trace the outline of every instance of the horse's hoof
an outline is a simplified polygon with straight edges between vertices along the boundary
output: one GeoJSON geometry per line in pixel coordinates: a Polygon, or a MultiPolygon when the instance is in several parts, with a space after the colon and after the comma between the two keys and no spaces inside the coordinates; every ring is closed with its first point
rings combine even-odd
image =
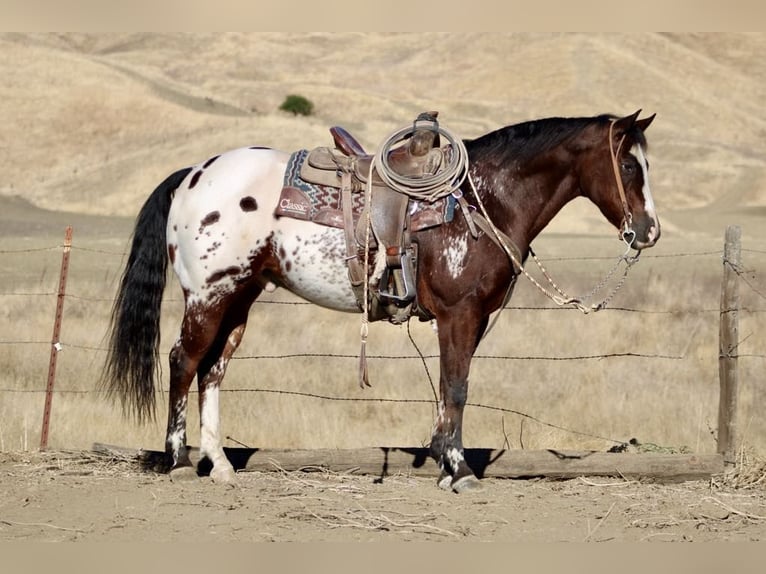
{"type": "Polygon", "coordinates": [[[456,480],[451,483],[451,489],[456,493],[460,494],[468,492],[481,492],[484,488],[481,482],[473,475],[467,475],[456,480]]]}
{"type": "Polygon", "coordinates": [[[196,471],[194,467],[188,466],[182,466],[171,469],[169,473],[171,481],[176,482],[187,482],[194,481],[198,480],[198,476],[196,471]]]}
{"type": "Polygon", "coordinates": [[[234,471],[232,467],[225,468],[213,468],[211,472],[210,471],[210,476],[215,484],[221,484],[233,486],[237,484],[237,479],[234,471]]]}
{"type": "Polygon", "coordinates": [[[442,472],[437,480],[438,487],[444,490],[448,491],[452,489],[452,476],[445,471],[442,472]]]}

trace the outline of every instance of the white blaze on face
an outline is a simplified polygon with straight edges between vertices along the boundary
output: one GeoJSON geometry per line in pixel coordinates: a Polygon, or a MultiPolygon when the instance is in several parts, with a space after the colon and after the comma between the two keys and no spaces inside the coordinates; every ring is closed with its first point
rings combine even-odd
{"type": "Polygon", "coordinates": [[[657,220],[655,204],[654,203],[649,184],[648,163],[643,148],[636,143],[631,150],[631,152],[636,158],[641,168],[643,176],[643,186],[642,191],[644,199],[644,207],[646,212],[652,219],[657,220]]]}
{"type": "Polygon", "coordinates": [[[458,237],[453,237],[449,239],[447,247],[444,252],[444,257],[446,260],[447,268],[453,278],[458,278],[464,269],[464,262],[467,252],[467,236],[463,235],[458,237]]]}

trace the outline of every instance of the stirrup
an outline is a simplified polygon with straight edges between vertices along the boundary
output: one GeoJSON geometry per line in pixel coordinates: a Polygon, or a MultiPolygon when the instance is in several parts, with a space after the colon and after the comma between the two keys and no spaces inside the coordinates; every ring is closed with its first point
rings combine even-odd
{"type": "Polygon", "coordinates": [[[398,295],[385,290],[388,286],[390,277],[396,270],[386,266],[382,274],[379,285],[379,297],[391,300],[398,304],[407,304],[413,301],[416,295],[416,289],[414,275],[414,267],[411,254],[407,251],[401,254],[400,260],[401,272],[404,290],[403,295],[398,295]]]}

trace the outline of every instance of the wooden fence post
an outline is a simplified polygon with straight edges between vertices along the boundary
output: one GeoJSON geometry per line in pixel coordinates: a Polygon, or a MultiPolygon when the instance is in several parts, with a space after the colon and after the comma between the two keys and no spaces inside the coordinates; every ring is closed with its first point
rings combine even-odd
{"type": "Polygon", "coordinates": [[[41,433],[40,446],[40,450],[45,450],[47,446],[54,382],[55,384],[55,376],[57,356],[61,349],[59,338],[60,334],[67,277],[68,273],[69,257],[71,249],[72,237],[72,226],[66,226],[58,292],[58,296],[51,345],[51,351],[46,392],[46,396],[41,433]]]}
{"type": "Polygon", "coordinates": [[[720,306],[719,347],[719,371],[720,391],[718,425],[718,452],[723,455],[726,465],[736,464],[738,434],[737,423],[738,383],[738,354],[739,274],[741,267],[741,230],[739,226],[728,226],[726,230],[723,260],[723,276],[720,306]]]}

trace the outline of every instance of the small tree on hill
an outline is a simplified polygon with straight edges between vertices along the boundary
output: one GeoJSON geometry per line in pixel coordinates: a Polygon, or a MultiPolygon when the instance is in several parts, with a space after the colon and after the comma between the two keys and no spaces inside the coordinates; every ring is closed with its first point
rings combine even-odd
{"type": "Polygon", "coordinates": [[[291,94],[286,97],[279,109],[297,115],[310,116],[313,112],[313,103],[309,100],[301,95],[291,94]]]}

